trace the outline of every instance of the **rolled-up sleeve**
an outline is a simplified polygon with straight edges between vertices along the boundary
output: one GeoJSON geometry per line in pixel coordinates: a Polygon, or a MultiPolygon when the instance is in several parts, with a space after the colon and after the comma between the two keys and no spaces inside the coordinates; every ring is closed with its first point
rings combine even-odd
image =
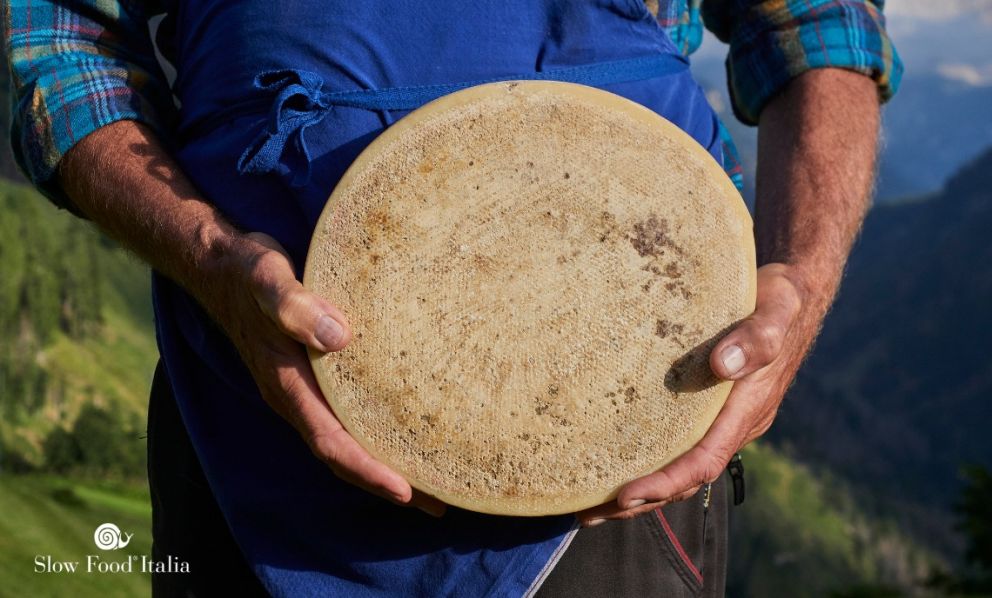
{"type": "Polygon", "coordinates": [[[148,27],[151,6],[139,1],[62,1],[12,0],[6,3],[5,28],[7,58],[10,69],[12,94],[11,145],[17,163],[32,182],[57,204],[66,207],[68,202],[57,187],[54,174],[59,161],[77,142],[98,128],[119,120],[133,120],[143,122],[161,133],[172,112],[171,93],[155,57],[148,27]]]}
{"type": "Polygon", "coordinates": [[[811,69],[829,67],[843,68],[865,74],[876,82],[881,101],[887,101],[897,90],[902,72],[902,63],[886,32],[883,11],[884,0],[704,0],[702,13],[705,24],[718,38],[731,45],[727,61],[728,83],[735,113],[740,120],[748,124],[756,124],[763,108],[791,79],[811,69]]]}

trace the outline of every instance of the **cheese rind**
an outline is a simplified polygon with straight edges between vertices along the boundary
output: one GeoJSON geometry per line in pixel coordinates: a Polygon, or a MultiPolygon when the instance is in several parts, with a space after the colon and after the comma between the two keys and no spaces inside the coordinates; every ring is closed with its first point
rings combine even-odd
{"type": "Polygon", "coordinates": [[[353,326],[354,341],[341,353],[310,353],[314,371],[331,408],[360,445],[423,491],[453,505],[481,512],[511,515],[544,515],[576,511],[611,500],[626,482],[663,467],[699,441],[724,404],[732,383],[717,381],[709,371],[708,353],[726,330],[753,310],[756,290],[752,223],[739,194],[715,160],[689,136],[653,111],[607,92],[574,84],[530,81],[487,84],[445,96],[404,117],[368,146],[339,181],[318,222],[308,257],[303,284],[341,308],[353,326]]]}

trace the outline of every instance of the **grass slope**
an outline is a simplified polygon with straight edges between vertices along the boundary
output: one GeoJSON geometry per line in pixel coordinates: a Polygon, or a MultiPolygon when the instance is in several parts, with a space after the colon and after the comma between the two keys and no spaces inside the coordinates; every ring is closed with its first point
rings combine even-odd
{"type": "Polygon", "coordinates": [[[788,458],[766,444],[753,444],[743,451],[748,499],[732,511],[731,550],[728,594],[734,596],[875,596],[902,595],[920,587],[938,559],[899,529],[894,522],[865,512],[841,480],[815,475],[807,468],[788,458]]]}
{"type": "Polygon", "coordinates": [[[98,555],[103,561],[121,561],[129,555],[151,555],[151,517],[149,497],[139,488],[126,487],[108,488],[106,484],[75,482],[48,476],[0,474],[0,567],[0,597],[32,596],[37,597],[134,597],[150,595],[150,575],[140,573],[140,556],[133,573],[85,573],[87,555],[98,555]],[[125,548],[115,551],[101,551],[94,545],[93,534],[97,526],[110,521],[134,536],[125,548]],[[50,556],[53,561],[80,561],[82,569],[71,574],[35,572],[35,558],[50,556]]]}

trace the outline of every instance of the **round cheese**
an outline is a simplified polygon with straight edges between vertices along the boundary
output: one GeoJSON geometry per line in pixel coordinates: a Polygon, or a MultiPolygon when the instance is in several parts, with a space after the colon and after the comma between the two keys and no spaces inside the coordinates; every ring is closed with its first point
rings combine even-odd
{"type": "Polygon", "coordinates": [[[738,192],[712,157],[687,134],[649,109],[599,89],[558,82],[504,82],[473,87],[436,100],[400,120],[369,145],[338,183],[317,225],[306,265],[304,285],[343,309],[353,326],[354,341],[340,353],[311,353],[313,369],[332,410],[361,445],[419,489],[452,505],[482,512],[513,515],[544,515],[577,511],[612,499],[624,483],[660,468],[693,446],[712,424],[732,386],[715,378],[708,367],[709,352],[730,326],[754,310],[755,260],[751,220],[738,192]]]}

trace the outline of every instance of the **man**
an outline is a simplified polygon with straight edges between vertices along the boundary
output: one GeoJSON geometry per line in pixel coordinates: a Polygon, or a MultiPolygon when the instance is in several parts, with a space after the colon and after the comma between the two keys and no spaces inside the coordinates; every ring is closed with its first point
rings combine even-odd
{"type": "MultiPolygon", "coordinates": [[[[521,519],[487,517],[452,509],[413,490],[403,478],[369,456],[343,429],[320,395],[303,349],[341,351],[352,338],[346,317],[336,307],[304,290],[296,278],[317,213],[349,161],[401,112],[326,105],[322,89],[375,90],[469,82],[691,52],[701,40],[699,1],[660,2],[658,24],[638,0],[490,2],[177,1],[154,8],[139,2],[10,2],[9,51],[17,98],[13,140],[19,163],[48,196],[83,215],[152,265],[159,343],[163,358],[149,410],[149,457],[157,554],[191,560],[190,575],[154,578],[156,593],[207,595],[233,591],[276,594],[565,595],[722,594],[726,511],[721,474],[734,453],[767,429],[837,289],[844,263],[870,198],[880,101],[893,93],[901,68],[883,30],[880,1],[709,1],[702,6],[708,26],[732,45],[728,69],[737,115],[760,128],[755,221],[759,268],[757,310],[715,346],[710,364],[717,376],[737,382],[725,407],[701,443],[666,469],[627,484],[615,501],[577,514],[585,529],[575,534],[567,518],[521,519]],[[169,15],[159,31],[159,45],[178,70],[172,90],[182,105],[175,117],[147,35],[147,17],[164,8],[169,15]],[[701,486],[717,481],[716,491],[690,499],[701,486]],[[415,506],[439,520],[391,505],[415,506]]],[[[590,82],[643,103],[679,125],[725,162],[715,121],[689,75],[662,80],[648,77],[590,82]]]]}

